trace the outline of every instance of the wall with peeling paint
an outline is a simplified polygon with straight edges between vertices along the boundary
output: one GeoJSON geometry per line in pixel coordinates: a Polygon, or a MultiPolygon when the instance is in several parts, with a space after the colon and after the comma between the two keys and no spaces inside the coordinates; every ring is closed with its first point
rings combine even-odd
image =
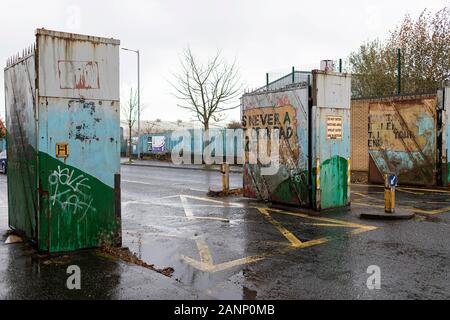
{"type": "Polygon", "coordinates": [[[436,109],[436,99],[434,95],[430,97],[395,97],[377,100],[369,102],[369,138],[368,142],[369,164],[369,178],[370,182],[382,183],[384,174],[394,172],[399,178],[399,184],[420,185],[436,185],[436,160],[437,140],[436,133],[437,118],[436,109]]]}
{"type": "MultiPolygon", "coordinates": [[[[399,176],[399,184],[424,186],[441,185],[447,186],[449,181],[448,170],[449,130],[448,106],[443,112],[442,119],[439,113],[439,106],[445,102],[439,102],[439,94],[406,95],[352,100],[352,120],[351,124],[352,136],[352,158],[356,158],[357,163],[356,170],[367,171],[369,175],[369,181],[373,183],[383,183],[383,174],[393,172],[399,176]],[[442,141],[439,140],[439,121],[442,121],[442,141]],[[362,121],[357,120],[367,117],[367,126],[361,125],[362,121]],[[359,141],[367,135],[367,144],[359,141]],[[368,128],[367,132],[363,134],[364,127],[368,128]],[[442,155],[439,153],[442,148],[442,155]],[[367,159],[364,154],[368,155],[367,159]]],[[[450,99],[447,94],[445,99],[450,99]]],[[[450,91],[446,87],[446,92],[450,91]]]]}
{"type": "Polygon", "coordinates": [[[318,210],[349,205],[350,200],[349,195],[350,120],[350,102],[351,80],[350,75],[312,71],[312,87],[304,83],[282,89],[252,92],[242,96],[242,124],[247,131],[245,135],[247,142],[252,140],[248,129],[271,129],[275,127],[280,129],[280,155],[279,159],[280,167],[276,174],[265,175],[262,170],[267,166],[249,163],[251,153],[247,146],[244,168],[244,193],[246,197],[257,198],[273,202],[312,208],[318,210]],[[272,118],[281,120],[274,124],[267,124],[267,120],[272,118]],[[314,101],[314,105],[310,105],[309,101],[314,101]]]}
{"type": "Polygon", "coordinates": [[[351,79],[350,75],[344,74],[329,74],[322,72],[313,72],[313,105],[312,112],[314,124],[312,127],[312,158],[315,169],[315,173],[313,181],[314,197],[315,209],[325,209],[344,206],[350,204],[350,186],[349,182],[350,164],[350,115],[351,93],[351,79]],[[340,131],[338,136],[334,135],[336,130],[340,131]],[[340,124],[340,127],[335,125],[336,121],[340,124]]]}
{"type": "Polygon", "coordinates": [[[9,60],[4,72],[6,113],[8,169],[8,206],[9,226],[13,229],[23,233],[35,242],[37,241],[37,220],[38,196],[37,187],[38,183],[37,160],[36,154],[37,148],[37,133],[35,104],[36,98],[35,78],[36,80],[34,50],[25,55],[9,60]]]}
{"type": "MultiPolygon", "coordinates": [[[[308,163],[308,86],[299,85],[295,88],[245,94],[242,98],[242,121],[244,129],[252,129],[263,130],[277,128],[284,131],[285,135],[280,134],[280,148],[279,161],[280,167],[277,173],[273,175],[263,175],[262,170],[265,166],[249,163],[249,147],[248,142],[245,143],[246,157],[244,168],[244,197],[258,198],[274,202],[294,204],[300,206],[310,206],[310,199],[308,189],[309,174],[308,163]],[[273,119],[272,123],[266,122],[270,114],[273,119]]],[[[252,139],[248,130],[244,135],[246,140],[252,139]]]]}
{"type": "Polygon", "coordinates": [[[446,158],[447,164],[447,186],[450,186],[450,86],[445,89],[445,107],[444,120],[446,117],[445,136],[444,145],[446,146],[445,151],[446,158]]]}
{"type": "Polygon", "coordinates": [[[11,196],[9,206],[11,227],[17,229],[36,242],[40,251],[61,252],[98,246],[104,243],[118,243],[120,239],[120,208],[115,208],[115,175],[120,174],[119,73],[119,40],[71,34],[39,29],[36,33],[36,50],[28,58],[30,67],[24,72],[24,63],[15,61],[5,73],[10,80],[16,72],[30,81],[18,81],[14,84],[6,85],[8,130],[13,144],[8,146],[10,152],[14,148],[29,150],[29,160],[25,164],[18,153],[8,154],[9,158],[18,174],[17,178],[9,171],[8,187],[11,196]],[[19,191],[31,199],[32,204],[21,208],[19,191]],[[67,145],[68,156],[63,157],[57,153],[57,145],[67,145]],[[20,182],[20,176],[30,174],[29,187],[20,182]],[[23,121],[27,131],[18,130],[15,118],[23,121]],[[32,229],[21,220],[33,220],[32,229]]]}
{"type": "Polygon", "coordinates": [[[442,113],[440,116],[443,122],[442,127],[442,146],[443,144],[442,153],[442,158],[440,162],[441,166],[442,185],[446,186],[450,186],[450,159],[449,161],[450,153],[450,87],[445,87],[438,91],[438,111],[440,108],[442,113]]]}

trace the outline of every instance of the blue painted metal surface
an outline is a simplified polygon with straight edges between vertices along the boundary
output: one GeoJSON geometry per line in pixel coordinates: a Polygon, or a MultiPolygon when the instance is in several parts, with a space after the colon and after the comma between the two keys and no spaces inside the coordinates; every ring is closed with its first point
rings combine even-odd
{"type": "MultiPolygon", "coordinates": [[[[280,89],[263,92],[254,92],[246,94],[242,97],[242,125],[246,130],[245,135],[246,143],[245,148],[246,152],[244,168],[244,197],[256,198],[279,203],[286,203],[306,207],[310,205],[310,200],[308,188],[310,172],[308,168],[309,151],[308,146],[308,121],[309,117],[308,108],[308,86],[304,84],[299,84],[291,89],[280,89]],[[264,157],[251,143],[262,139],[252,136],[258,132],[268,132],[272,136],[274,128],[279,130],[279,159],[274,159],[274,163],[261,164],[264,160],[256,162],[256,158],[252,160],[252,156],[264,157]],[[267,174],[267,170],[279,161],[279,170],[273,173],[267,174]]],[[[268,150],[268,144],[264,143],[263,149],[268,150]]]]}
{"type": "Polygon", "coordinates": [[[313,117],[312,136],[312,159],[314,168],[313,172],[314,200],[315,208],[320,210],[334,207],[347,206],[350,202],[350,120],[351,90],[351,79],[349,75],[336,73],[327,73],[319,71],[313,71],[313,104],[312,113],[313,117]]]}
{"type": "Polygon", "coordinates": [[[22,57],[9,61],[5,73],[6,113],[8,141],[8,156],[10,176],[8,180],[9,220],[10,227],[22,233],[37,244],[38,250],[52,253],[95,247],[105,244],[117,244],[121,242],[120,198],[118,192],[120,185],[119,68],[119,41],[117,40],[38,29],[36,33],[36,45],[22,57]]]}
{"type": "Polygon", "coordinates": [[[399,97],[388,97],[374,100],[369,102],[369,139],[368,143],[369,151],[369,181],[377,183],[384,183],[384,174],[394,173],[398,176],[399,184],[426,185],[434,185],[437,181],[438,163],[437,126],[436,96],[401,96],[399,97]]]}
{"type": "Polygon", "coordinates": [[[246,156],[244,167],[244,196],[262,199],[269,201],[313,208],[318,210],[349,205],[350,200],[349,193],[350,121],[350,102],[351,82],[350,75],[312,71],[312,88],[303,82],[297,85],[289,84],[275,90],[260,90],[246,94],[242,99],[242,123],[247,132],[245,139],[252,140],[251,129],[262,130],[280,129],[279,171],[265,175],[266,166],[260,163],[251,163],[251,158],[246,156]],[[315,105],[310,105],[308,101],[313,101],[315,105]]]}
{"type": "Polygon", "coordinates": [[[6,149],[6,139],[0,139],[0,152],[6,149]]]}
{"type": "MultiPolygon", "coordinates": [[[[196,156],[202,156],[205,150],[205,146],[204,129],[190,129],[185,131],[189,135],[189,139],[184,139],[176,138],[176,133],[168,132],[145,134],[141,135],[140,144],[140,150],[142,155],[150,155],[166,153],[171,153],[173,149],[177,146],[185,150],[189,150],[196,156]],[[164,137],[165,141],[165,151],[155,150],[151,147],[152,143],[149,143],[153,137],[164,137]]],[[[210,130],[210,147],[212,150],[212,156],[221,154],[225,156],[230,155],[242,158],[243,154],[242,149],[243,149],[242,130],[238,129],[222,129],[214,128],[210,130]]],[[[133,155],[137,155],[137,146],[133,146],[133,155]]],[[[123,141],[122,149],[126,149],[126,141],[123,141]]]]}
{"type": "Polygon", "coordinates": [[[444,126],[446,128],[445,141],[445,159],[444,159],[447,163],[447,168],[446,166],[447,174],[447,186],[449,186],[450,188],[450,87],[446,87],[448,88],[445,88],[445,116],[444,118],[446,122],[444,126]]]}

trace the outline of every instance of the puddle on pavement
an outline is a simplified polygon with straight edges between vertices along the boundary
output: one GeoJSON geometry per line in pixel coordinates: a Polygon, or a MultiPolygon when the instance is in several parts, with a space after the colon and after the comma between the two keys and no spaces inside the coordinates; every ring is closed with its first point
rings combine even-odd
{"type": "MultiPolygon", "coordinates": [[[[137,257],[149,263],[155,264],[155,267],[166,266],[171,266],[174,270],[172,278],[180,282],[185,285],[194,287],[196,290],[200,290],[215,298],[222,299],[256,299],[257,292],[241,284],[246,282],[242,270],[247,265],[240,265],[224,270],[216,272],[208,272],[199,270],[187,264],[182,260],[181,256],[185,255],[195,260],[200,260],[199,254],[194,240],[137,233],[124,233],[124,245],[128,246],[131,252],[135,253],[137,257]]],[[[220,248],[211,241],[210,244],[210,249],[214,258],[218,258],[213,262],[219,264],[226,261],[231,256],[223,257],[220,248]],[[220,261],[220,257],[225,261],[220,261]]],[[[236,254],[235,259],[242,258],[241,254],[236,254]]]]}

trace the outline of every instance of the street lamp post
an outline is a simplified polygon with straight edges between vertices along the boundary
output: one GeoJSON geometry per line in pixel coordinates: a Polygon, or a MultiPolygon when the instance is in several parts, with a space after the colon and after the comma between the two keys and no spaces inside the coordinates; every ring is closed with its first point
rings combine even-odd
{"type": "MultiPolygon", "coordinates": [[[[138,154],[138,160],[139,160],[141,155],[140,152],[140,54],[139,50],[135,50],[124,48],[121,49],[123,50],[130,51],[136,53],[137,55],[138,83],[138,122],[138,144],[137,148],[138,154]]],[[[129,134],[131,135],[131,131],[129,134]]]]}

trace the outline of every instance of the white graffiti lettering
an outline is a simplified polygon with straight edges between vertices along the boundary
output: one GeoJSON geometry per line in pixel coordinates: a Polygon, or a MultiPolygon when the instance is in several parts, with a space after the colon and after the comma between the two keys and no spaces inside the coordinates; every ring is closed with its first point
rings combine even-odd
{"type": "Polygon", "coordinates": [[[70,170],[67,168],[62,169],[58,165],[58,169],[53,171],[53,173],[48,177],[50,188],[50,201],[52,205],[58,204],[63,211],[70,212],[74,215],[81,214],[80,220],[84,218],[89,211],[95,212],[97,210],[92,206],[93,198],[89,194],[91,187],[89,184],[89,179],[83,175],[74,176],[74,170],[70,170]]]}

